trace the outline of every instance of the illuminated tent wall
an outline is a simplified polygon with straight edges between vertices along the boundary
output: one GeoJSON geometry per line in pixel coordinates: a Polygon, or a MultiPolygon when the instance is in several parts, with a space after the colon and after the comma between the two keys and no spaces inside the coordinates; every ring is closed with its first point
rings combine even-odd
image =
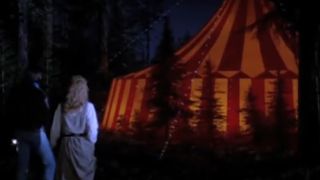
{"type": "MultiPolygon", "coordinates": [[[[181,93],[186,95],[191,100],[195,102],[187,107],[194,111],[198,111],[201,103],[201,96],[205,70],[207,62],[210,62],[212,69],[212,76],[213,80],[212,84],[213,92],[212,96],[218,100],[220,105],[220,112],[224,117],[218,121],[214,121],[221,133],[233,135],[246,130],[248,126],[246,122],[245,114],[240,111],[246,107],[246,99],[250,88],[256,99],[256,108],[260,111],[267,117],[270,113],[270,106],[272,99],[271,95],[275,90],[275,86],[277,79],[281,78],[285,88],[283,95],[286,101],[287,109],[297,110],[298,90],[298,73],[296,51],[296,42],[289,34],[276,28],[276,19],[272,22],[266,20],[267,25],[263,25],[266,14],[272,10],[273,7],[269,0],[226,0],[218,11],[197,35],[190,41],[175,53],[178,58],[177,64],[183,65],[185,73],[185,81],[188,85],[181,89],[181,93]]],[[[149,121],[152,117],[152,111],[147,103],[150,96],[150,91],[146,88],[149,81],[155,65],[145,69],[113,80],[104,113],[102,124],[102,128],[108,130],[116,130],[117,124],[117,119],[122,118],[125,122],[127,129],[134,121],[149,121]]]]}

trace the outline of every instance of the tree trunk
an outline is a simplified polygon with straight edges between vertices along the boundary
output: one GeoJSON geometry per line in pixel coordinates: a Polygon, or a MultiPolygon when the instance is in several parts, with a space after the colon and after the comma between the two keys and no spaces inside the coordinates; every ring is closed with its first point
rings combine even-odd
{"type": "Polygon", "coordinates": [[[45,46],[43,54],[44,59],[46,68],[46,86],[49,87],[50,85],[50,80],[52,72],[51,64],[52,64],[53,45],[53,7],[52,0],[46,0],[45,5],[45,25],[44,30],[45,42],[45,46]]]}
{"type": "Polygon", "coordinates": [[[19,56],[19,64],[22,69],[25,69],[28,65],[29,64],[28,59],[28,2],[30,1],[26,0],[18,0],[19,21],[19,29],[18,33],[19,43],[19,48],[18,52],[19,56]]]}
{"type": "Polygon", "coordinates": [[[317,107],[318,103],[316,98],[318,95],[316,89],[317,73],[315,67],[317,58],[316,57],[316,52],[320,49],[316,49],[317,22],[313,21],[306,21],[306,19],[311,19],[315,17],[309,17],[307,12],[302,11],[301,16],[299,27],[300,27],[300,53],[299,76],[299,120],[300,118],[299,130],[300,140],[299,147],[303,157],[307,164],[314,163],[319,159],[320,145],[320,136],[319,132],[320,128],[319,117],[319,113],[317,107]]]}
{"type": "Polygon", "coordinates": [[[100,44],[101,52],[101,59],[99,71],[107,76],[107,75],[109,71],[108,52],[108,19],[107,0],[103,0],[102,4],[101,17],[101,46],[100,44]]]}
{"type": "Polygon", "coordinates": [[[148,66],[149,65],[151,64],[150,59],[151,61],[150,56],[150,39],[151,41],[150,34],[150,23],[151,25],[150,18],[151,15],[150,10],[150,2],[151,1],[147,0],[146,5],[146,30],[145,34],[146,38],[146,58],[145,60],[148,66]]]}
{"type": "Polygon", "coordinates": [[[149,65],[151,64],[150,59],[150,34],[149,30],[150,32],[149,28],[146,33],[146,58],[145,56],[146,60],[145,60],[148,66],[149,65]]]}

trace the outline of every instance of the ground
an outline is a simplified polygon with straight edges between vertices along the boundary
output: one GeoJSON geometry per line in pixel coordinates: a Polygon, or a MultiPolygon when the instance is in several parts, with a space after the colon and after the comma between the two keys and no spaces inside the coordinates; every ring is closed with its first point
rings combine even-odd
{"type": "MultiPolygon", "coordinates": [[[[189,144],[169,144],[168,148],[165,152],[163,158],[159,159],[162,145],[157,147],[140,141],[129,139],[127,137],[101,133],[99,140],[96,145],[97,168],[96,175],[96,180],[161,180],[192,179],[201,180],[214,179],[265,180],[316,180],[320,179],[320,165],[305,166],[296,155],[279,156],[278,154],[272,153],[259,154],[250,152],[232,150],[229,152],[217,151],[189,144]]],[[[14,179],[15,159],[15,152],[13,147],[12,149],[1,155],[0,164],[3,177],[10,177],[7,179],[14,179]]],[[[34,155],[30,172],[30,179],[37,180],[42,167],[35,164],[40,161],[34,155]]]]}

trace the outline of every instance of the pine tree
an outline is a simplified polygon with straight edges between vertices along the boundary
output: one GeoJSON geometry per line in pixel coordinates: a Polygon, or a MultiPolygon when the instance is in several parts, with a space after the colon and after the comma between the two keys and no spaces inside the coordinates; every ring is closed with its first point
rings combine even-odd
{"type": "Polygon", "coordinates": [[[297,27],[299,31],[299,111],[299,149],[305,162],[308,164],[318,163],[320,158],[319,154],[320,148],[320,99],[320,86],[319,88],[320,80],[319,68],[320,50],[320,45],[319,28],[320,22],[316,20],[308,21],[308,19],[313,19],[318,11],[315,2],[304,3],[303,1],[298,1],[298,19],[296,22],[297,27]]]}
{"type": "Polygon", "coordinates": [[[114,75],[120,75],[139,69],[145,65],[149,64],[150,57],[149,53],[150,49],[151,32],[154,24],[158,19],[155,17],[159,17],[162,10],[162,6],[163,0],[158,1],[144,0],[134,0],[130,1],[120,0],[109,0],[109,14],[108,12],[109,19],[109,43],[108,41],[109,53],[110,69],[114,69],[114,75]]]}
{"type": "Polygon", "coordinates": [[[108,37],[109,33],[108,10],[108,4],[107,0],[101,0],[101,8],[100,19],[101,23],[100,21],[101,38],[100,45],[101,52],[100,65],[98,71],[98,73],[103,75],[103,79],[105,80],[109,78],[110,74],[109,64],[108,53],[108,37]]]}
{"type": "Polygon", "coordinates": [[[7,97],[13,85],[18,78],[17,74],[20,70],[19,68],[17,52],[18,44],[18,30],[17,26],[18,22],[18,10],[17,1],[10,1],[6,0],[0,2],[0,83],[1,113],[1,117],[4,113],[7,97]]]}
{"type": "Polygon", "coordinates": [[[175,61],[173,45],[174,42],[173,39],[169,24],[169,20],[167,17],[163,28],[162,39],[158,47],[157,52],[155,57],[159,63],[155,68],[155,70],[151,76],[151,80],[152,84],[148,87],[152,93],[152,97],[150,101],[151,105],[157,109],[155,117],[162,122],[166,124],[172,118],[176,115],[176,105],[172,104],[174,100],[178,95],[178,94],[174,88],[181,79],[179,72],[174,72],[174,65],[175,61]]]}
{"type": "Polygon", "coordinates": [[[266,120],[262,112],[257,109],[257,105],[256,98],[254,95],[251,87],[248,91],[248,94],[246,98],[246,107],[243,109],[241,109],[241,112],[244,113],[246,121],[249,126],[248,132],[246,132],[247,135],[252,137],[252,142],[253,144],[257,149],[259,151],[263,149],[259,149],[264,146],[266,142],[266,137],[268,137],[270,133],[270,130],[267,124],[266,125],[266,120]]]}
{"type": "Polygon", "coordinates": [[[302,1],[280,0],[271,0],[275,6],[275,11],[272,13],[283,20],[282,27],[284,26],[285,30],[291,35],[292,38],[300,39],[296,42],[294,50],[297,54],[297,59],[299,59],[299,106],[298,110],[299,124],[299,150],[306,163],[313,163],[319,161],[320,141],[320,124],[319,120],[320,116],[320,109],[319,86],[316,85],[320,83],[319,67],[318,63],[319,59],[319,54],[320,48],[319,44],[320,40],[319,33],[319,26],[320,22],[316,20],[308,21],[309,19],[313,19],[318,11],[317,6],[314,2],[305,3],[302,1]]]}
{"type": "Polygon", "coordinates": [[[0,7],[1,15],[5,12],[5,16],[0,16],[0,122],[2,125],[0,129],[0,143],[1,147],[0,153],[6,155],[8,148],[10,138],[12,138],[13,131],[12,120],[8,113],[8,102],[9,96],[13,86],[16,81],[17,77],[16,75],[18,71],[17,51],[17,45],[14,40],[18,38],[16,38],[10,33],[18,31],[12,30],[10,25],[15,18],[14,14],[8,13],[5,9],[9,7],[1,3],[0,7]]]}
{"type": "Polygon", "coordinates": [[[139,48],[136,50],[141,52],[141,54],[139,58],[145,63],[143,64],[150,65],[151,63],[151,53],[150,55],[151,48],[151,44],[152,38],[154,38],[152,35],[153,28],[155,24],[163,21],[163,17],[162,15],[164,0],[155,1],[149,0],[133,0],[134,12],[135,10],[134,16],[136,16],[133,21],[135,25],[136,30],[141,32],[139,35],[139,39],[138,43],[136,43],[137,48],[139,48]]]}
{"type": "Polygon", "coordinates": [[[164,22],[162,34],[162,38],[160,42],[155,55],[154,60],[155,63],[161,63],[161,61],[164,61],[168,59],[173,56],[175,48],[173,35],[172,32],[170,25],[170,22],[168,17],[166,17],[164,22]]]}
{"type": "Polygon", "coordinates": [[[18,52],[19,56],[19,60],[20,66],[24,69],[28,66],[29,62],[28,57],[28,16],[29,4],[29,0],[18,0],[18,6],[19,22],[19,26],[18,24],[19,29],[18,33],[19,43],[19,48],[18,52]]]}
{"type": "Polygon", "coordinates": [[[213,68],[212,68],[211,64],[207,60],[205,67],[205,74],[203,79],[202,94],[200,98],[201,102],[200,108],[198,114],[199,122],[197,126],[199,137],[200,135],[200,141],[205,145],[212,147],[213,144],[218,134],[217,130],[214,124],[214,121],[217,120],[221,119],[224,117],[221,115],[220,106],[217,98],[214,98],[214,78],[212,73],[211,72],[213,68]]]}
{"type": "Polygon", "coordinates": [[[186,44],[188,42],[189,42],[192,37],[193,36],[189,33],[191,32],[187,32],[180,38],[179,38],[177,43],[176,44],[176,48],[179,48],[186,44]]]}
{"type": "Polygon", "coordinates": [[[46,86],[50,88],[49,86],[52,86],[51,82],[52,74],[57,70],[52,68],[53,58],[53,4],[52,0],[46,0],[45,3],[44,8],[45,20],[44,32],[45,46],[43,52],[43,58],[45,62],[46,72],[46,86]]]}
{"type": "Polygon", "coordinates": [[[283,78],[279,77],[278,78],[275,83],[275,87],[273,95],[273,98],[271,106],[271,118],[273,119],[274,125],[274,131],[275,138],[274,140],[276,144],[276,150],[280,153],[284,153],[290,149],[290,142],[292,142],[292,129],[295,127],[294,112],[292,109],[289,109],[284,97],[287,92],[285,90],[284,83],[285,83],[283,78]]]}
{"type": "Polygon", "coordinates": [[[128,67],[128,60],[134,60],[132,59],[136,57],[135,56],[131,49],[125,49],[127,45],[129,42],[128,29],[126,29],[127,25],[126,22],[127,24],[125,13],[122,9],[123,7],[121,1],[110,1],[110,9],[112,9],[110,13],[109,26],[109,41],[108,43],[109,51],[110,69],[112,69],[114,74],[118,75],[128,73],[127,69],[128,67]]]}
{"type": "Polygon", "coordinates": [[[176,132],[180,125],[182,123],[186,124],[187,123],[186,119],[192,114],[188,108],[191,102],[185,97],[180,93],[182,88],[185,88],[182,81],[183,69],[182,65],[176,64],[177,57],[174,56],[174,43],[171,30],[169,24],[169,19],[165,20],[162,39],[158,47],[156,58],[158,62],[155,66],[155,68],[151,76],[150,82],[151,82],[147,88],[151,93],[151,97],[149,103],[151,107],[155,113],[153,122],[151,125],[154,127],[163,127],[165,126],[167,130],[166,134],[167,138],[172,139],[172,132],[176,132]],[[179,121],[183,120],[184,122],[179,121]]]}

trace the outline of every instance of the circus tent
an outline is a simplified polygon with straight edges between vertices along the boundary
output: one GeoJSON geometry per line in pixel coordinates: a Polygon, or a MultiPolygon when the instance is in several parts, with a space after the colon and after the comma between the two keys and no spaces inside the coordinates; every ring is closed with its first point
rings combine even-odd
{"type": "MultiPolygon", "coordinates": [[[[290,34],[277,26],[282,22],[268,16],[274,7],[269,0],[225,0],[221,7],[197,35],[175,53],[177,60],[174,65],[183,67],[185,88],[181,89],[181,94],[185,95],[189,100],[196,103],[185,105],[187,109],[196,112],[201,108],[203,91],[205,87],[206,65],[210,63],[212,96],[219,101],[219,110],[223,118],[213,121],[221,133],[232,135],[246,131],[248,127],[246,116],[242,111],[248,105],[246,101],[249,91],[255,96],[255,107],[266,117],[270,116],[273,97],[269,95],[275,92],[276,81],[282,79],[284,90],[282,91],[287,109],[297,110],[298,104],[298,65],[296,41],[290,34]]],[[[102,123],[102,128],[108,130],[116,130],[117,120],[121,117],[126,123],[126,128],[130,128],[131,124],[136,121],[148,121],[152,119],[152,110],[147,103],[150,98],[150,93],[147,87],[149,83],[156,64],[140,71],[116,78],[112,82],[105,108],[102,123]]]]}

